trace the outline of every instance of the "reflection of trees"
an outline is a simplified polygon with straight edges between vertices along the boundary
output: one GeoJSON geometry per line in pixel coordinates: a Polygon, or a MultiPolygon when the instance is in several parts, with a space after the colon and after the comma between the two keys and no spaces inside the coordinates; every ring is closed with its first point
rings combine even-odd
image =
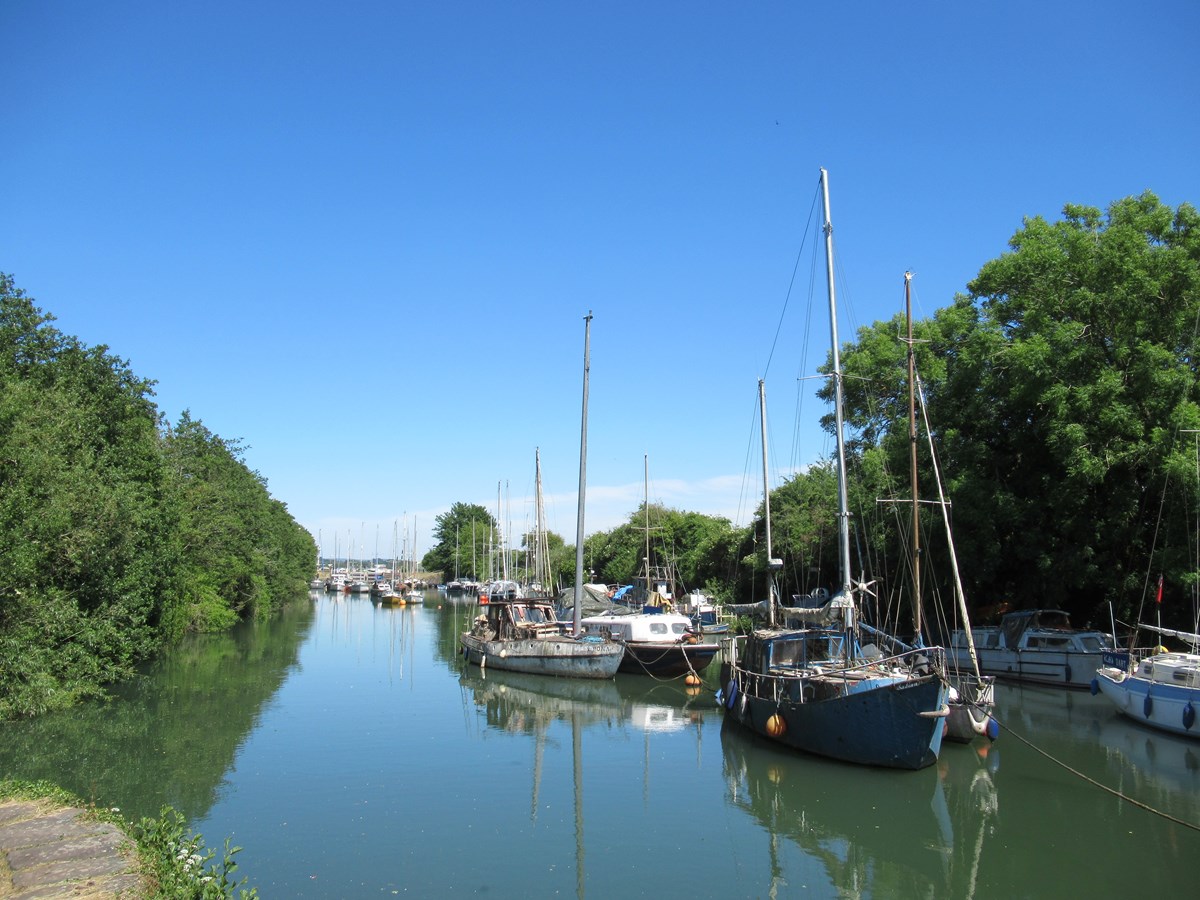
{"type": "Polygon", "coordinates": [[[820,864],[838,896],[969,896],[973,891],[986,820],[994,811],[994,788],[982,799],[976,777],[982,772],[986,788],[991,782],[969,747],[960,754],[945,754],[935,769],[909,773],[849,767],[817,758],[801,756],[725,726],[721,734],[729,803],[754,817],[768,834],[766,849],[770,882],[746,888],[775,896],[791,881],[779,841],[792,841],[809,858],[820,864]],[[969,833],[955,838],[954,825],[969,833]]]}
{"type": "Polygon", "coordinates": [[[313,604],[307,600],[289,605],[268,622],[248,622],[225,634],[192,636],[149,667],[133,681],[114,690],[114,702],[85,704],[64,714],[6,725],[0,753],[0,769],[6,777],[49,780],[103,806],[117,806],[130,818],[157,814],[163,804],[171,804],[192,822],[206,815],[236,754],[266,704],[281,686],[313,621],[313,604]]]}

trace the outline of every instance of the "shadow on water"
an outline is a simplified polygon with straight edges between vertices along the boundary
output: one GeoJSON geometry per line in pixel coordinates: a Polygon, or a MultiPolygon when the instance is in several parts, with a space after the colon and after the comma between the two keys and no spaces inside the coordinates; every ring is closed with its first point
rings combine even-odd
{"type": "Polygon", "coordinates": [[[797,754],[725,722],[721,731],[727,802],[754,818],[762,826],[764,850],[770,864],[761,882],[749,886],[754,892],[774,895],[802,879],[804,888],[819,895],[930,896],[973,896],[984,835],[997,810],[997,799],[986,756],[967,751],[945,755],[934,768],[911,773],[857,767],[797,754]],[[804,853],[801,865],[781,860],[780,841],[790,842],[804,853]]]}
{"type": "Polygon", "coordinates": [[[298,650],[313,622],[313,604],[308,598],[289,605],[269,623],[247,622],[224,634],[190,636],[128,682],[112,689],[113,702],[85,704],[64,713],[0,725],[0,771],[6,777],[27,780],[47,779],[101,806],[119,806],[126,817],[157,816],[164,803],[173,806],[191,822],[205,815],[218,798],[224,776],[261,713],[296,665],[298,650]]]}

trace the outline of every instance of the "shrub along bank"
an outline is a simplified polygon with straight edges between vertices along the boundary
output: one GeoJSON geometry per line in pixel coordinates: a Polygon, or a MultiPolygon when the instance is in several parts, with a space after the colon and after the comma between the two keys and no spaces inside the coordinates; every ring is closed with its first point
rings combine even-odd
{"type": "Polygon", "coordinates": [[[104,346],[89,347],[50,325],[54,320],[0,272],[0,719],[40,714],[103,693],[104,685],[127,676],[136,664],[191,630],[220,630],[247,616],[266,616],[304,589],[317,553],[313,539],[269,493],[264,478],[246,467],[239,443],[220,438],[186,412],[173,427],[162,418],[153,400],[153,382],[139,377],[104,346]]]}

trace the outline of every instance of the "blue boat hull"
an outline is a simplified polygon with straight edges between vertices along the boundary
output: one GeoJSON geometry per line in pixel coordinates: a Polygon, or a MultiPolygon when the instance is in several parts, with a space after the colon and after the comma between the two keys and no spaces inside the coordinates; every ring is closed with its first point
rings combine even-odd
{"type": "Polygon", "coordinates": [[[758,690],[767,697],[743,690],[744,674],[735,669],[723,690],[722,700],[726,715],[757,734],[801,751],[856,764],[916,770],[931,765],[937,760],[945,730],[947,707],[947,684],[937,675],[881,683],[834,698],[798,700],[787,696],[796,679],[766,679],[774,683],[771,690],[758,690]],[[781,698],[774,697],[775,687],[782,687],[781,698]]]}
{"type": "Polygon", "coordinates": [[[1163,731],[1195,739],[1200,737],[1200,725],[1197,721],[1196,710],[1200,705],[1200,689],[1153,682],[1109,669],[1098,669],[1093,684],[1093,693],[1101,693],[1111,701],[1119,713],[1135,721],[1163,731]]]}

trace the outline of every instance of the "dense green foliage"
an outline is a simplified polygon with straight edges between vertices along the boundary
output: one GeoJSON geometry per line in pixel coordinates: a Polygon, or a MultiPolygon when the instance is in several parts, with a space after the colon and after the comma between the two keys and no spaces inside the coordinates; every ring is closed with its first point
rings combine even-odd
{"type": "Polygon", "coordinates": [[[129,673],[137,662],[190,629],[224,627],[242,615],[268,613],[310,577],[316,552],[313,540],[268,493],[263,479],[245,468],[237,446],[223,441],[186,415],[174,428],[161,428],[150,382],[139,378],[104,346],[88,347],[50,325],[54,318],[40,310],[6,275],[0,274],[0,719],[65,707],[129,673]]]}
{"type": "Polygon", "coordinates": [[[445,582],[457,577],[479,580],[486,577],[492,552],[498,544],[498,532],[494,518],[482,505],[454,502],[448,512],[436,516],[432,535],[434,544],[422,559],[421,566],[426,571],[442,571],[445,582]]]}
{"type": "Polygon", "coordinates": [[[678,579],[677,588],[680,592],[696,589],[722,599],[731,599],[731,585],[736,570],[737,550],[743,535],[727,519],[671,509],[651,503],[648,518],[644,506],[631,514],[629,521],[608,532],[597,532],[585,540],[585,564],[596,581],[609,584],[628,584],[636,576],[644,574],[647,538],[647,520],[650,528],[650,566],[655,567],[672,566],[678,579]]]}
{"type": "Polygon", "coordinates": [[[233,857],[243,848],[231,846],[230,838],[225,840],[222,855],[218,858],[217,851],[206,846],[202,835],[187,829],[183,816],[167,805],[157,818],[144,818],[128,830],[134,837],[153,892],[150,897],[166,900],[223,900],[236,897],[240,900],[253,900],[259,896],[257,888],[245,888],[246,879],[233,880],[238,867],[233,857]]]}
{"type": "MultiPolygon", "coordinates": [[[[1136,617],[1149,584],[1165,574],[1164,618],[1193,610],[1188,598],[1196,584],[1197,462],[1194,429],[1200,428],[1200,383],[1197,379],[1197,325],[1200,320],[1200,216],[1188,204],[1173,210],[1148,194],[1115,202],[1107,212],[1069,205],[1058,223],[1030,218],[1010,241],[1011,251],[984,265],[965,296],[915,326],[917,366],[927,392],[928,417],[954,512],[955,541],[969,597],[979,606],[1060,606],[1083,620],[1107,623],[1109,600],[1120,618],[1136,617]]],[[[850,464],[879,497],[907,497],[909,447],[903,323],[897,319],[864,329],[843,353],[848,423],[852,436],[850,464]]],[[[854,511],[860,548],[873,555],[893,557],[909,540],[902,516],[876,514],[862,494],[854,511]]],[[[919,443],[926,498],[934,498],[927,447],[919,443]]],[[[810,536],[801,552],[819,558],[825,534],[810,536]]],[[[930,510],[928,532],[935,547],[939,532],[930,510]]]]}

